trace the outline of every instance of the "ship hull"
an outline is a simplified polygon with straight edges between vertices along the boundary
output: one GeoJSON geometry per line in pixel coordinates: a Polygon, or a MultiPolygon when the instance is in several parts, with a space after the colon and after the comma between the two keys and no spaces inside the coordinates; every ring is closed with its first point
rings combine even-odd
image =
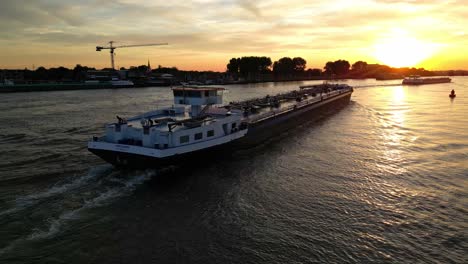
{"type": "Polygon", "coordinates": [[[304,108],[278,115],[263,121],[250,125],[248,132],[245,137],[240,139],[238,143],[242,146],[249,147],[254,146],[283,132],[308,122],[312,122],[329,116],[337,112],[349,103],[352,91],[333,98],[309,105],[304,108]]]}
{"type": "Polygon", "coordinates": [[[112,164],[117,167],[122,168],[158,168],[171,165],[181,165],[183,166],[195,164],[200,164],[201,162],[205,162],[211,158],[218,158],[222,155],[226,156],[234,151],[234,145],[235,141],[212,147],[187,153],[161,158],[137,154],[126,152],[122,152],[102,149],[88,148],[89,151],[98,156],[107,162],[112,164]]]}
{"type": "Polygon", "coordinates": [[[196,164],[202,164],[208,160],[226,158],[233,154],[238,150],[243,150],[254,147],[271,138],[276,136],[285,131],[307,122],[309,123],[329,116],[337,112],[349,103],[352,91],[303,107],[299,109],[283,113],[264,120],[260,122],[253,123],[249,125],[247,134],[245,136],[221,145],[217,145],[212,147],[191,152],[162,158],[112,150],[108,150],[96,148],[88,148],[89,151],[117,167],[142,168],[156,168],[171,165],[185,166],[196,164]]]}
{"type": "Polygon", "coordinates": [[[406,80],[408,79],[403,80],[402,84],[405,85],[422,85],[433,84],[446,83],[450,83],[452,79],[448,78],[428,78],[426,79],[422,79],[410,80],[412,79],[406,80]]]}

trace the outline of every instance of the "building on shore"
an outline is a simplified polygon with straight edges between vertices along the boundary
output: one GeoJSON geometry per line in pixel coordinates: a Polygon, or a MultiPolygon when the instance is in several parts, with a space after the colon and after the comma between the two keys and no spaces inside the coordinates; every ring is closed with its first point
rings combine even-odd
{"type": "Polygon", "coordinates": [[[24,80],[24,70],[0,70],[0,82],[10,81],[17,82],[23,82],[24,80]]]}

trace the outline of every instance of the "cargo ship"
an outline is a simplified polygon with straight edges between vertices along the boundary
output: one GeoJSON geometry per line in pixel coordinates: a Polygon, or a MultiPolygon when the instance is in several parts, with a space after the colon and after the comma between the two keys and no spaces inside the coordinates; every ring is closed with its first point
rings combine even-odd
{"type": "Polygon", "coordinates": [[[404,85],[422,85],[429,84],[446,83],[450,83],[451,81],[451,79],[447,77],[431,78],[421,78],[420,76],[414,75],[412,76],[410,76],[404,79],[402,83],[404,85]]]}
{"type": "Polygon", "coordinates": [[[134,167],[138,168],[157,167],[170,164],[183,164],[188,161],[205,158],[206,154],[215,153],[220,150],[224,152],[229,152],[237,149],[241,146],[253,146],[265,139],[273,136],[280,130],[286,129],[294,123],[312,118],[309,114],[319,115],[319,111],[326,110],[336,111],[349,102],[353,89],[350,85],[343,84],[326,84],[303,86],[296,90],[271,96],[230,103],[222,106],[224,87],[210,87],[186,86],[172,88],[174,99],[174,106],[155,110],[128,118],[117,116],[117,122],[105,124],[105,134],[101,136],[94,136],[88,143],[88,150],[108,162],[118,167],[134,167]]]}

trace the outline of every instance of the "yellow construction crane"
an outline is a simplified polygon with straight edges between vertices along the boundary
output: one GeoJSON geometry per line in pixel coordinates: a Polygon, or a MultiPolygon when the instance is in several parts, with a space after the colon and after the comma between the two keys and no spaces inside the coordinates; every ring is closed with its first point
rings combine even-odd
{"type": "Polygon", "coordinates": [[[113,70],[115,70],[114,61],[114,57],[115,55],[114,50],[118,48],[138,47],[153,46],[169,45],[167,44],[169,43],[164,43],[146,44],[128,45],[116,46],[112,45],[116,42],[112,41],[109,41],[109,46],[96,46],[96,51],[100,51],[104,49],[108,49],[110,50],[111,64],[113,70]]]}

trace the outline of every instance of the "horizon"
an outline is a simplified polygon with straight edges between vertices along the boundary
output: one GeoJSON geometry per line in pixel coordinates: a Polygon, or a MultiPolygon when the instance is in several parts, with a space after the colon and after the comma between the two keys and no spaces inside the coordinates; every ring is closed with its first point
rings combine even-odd
{"type": "Polygon", "coordinates": [[[101,69],[110,67],[109,51],[96,52],[95,47],[104,45],[111,40],[116,41],[116,45],[132,45],[167,42],[169,46],[153,47],[139,47],[116,49],[116,68],[143,65],[149,60],[153,66],[176,67],[180,70],[211,71],[224,72],[231,57],[266,56],[275,61],[283,57],[303,57],[307,62],[307,68],[323,68],[326,62],[344,59],[352,63],[359,60],[372,64],[381,64],[397,68],[406,67],[440,71],[468,69],[468,48],[464,46],[467,39],[466,29],[468,24],[462,15],[468,13],[468,7],[459,0],[445,1],[432,0],[419,3],[415,1],[381,0],[367,0],[357,3],[346,1],[304,3],[300,1],[286,4],[279,1],[258,1],[254,4],[247,1],[223,1],[199,0],[188,3],[184,2],[168,3],[163,2],[127,1],[108,2],[100,0],[89,0],[79,4],[68,1],[19,1],[5,0],[0,11],[0,19],[3,36],[0,40],[0,69],[49,68],[63,66],[71,69],[78,64],[101,69]]]}
{"type": "MultiPolygon", "coordinates": [[[[27,67],[22,69],[18,68],[0,68],[0,70],[16,70],[21,71],[25,70],[30,71],[35,71],[42,67],[47,70],[56,69],[62,67],[69,70],[73,70],[77,66],[86,67],[97,71],[101,71],[112,70],[112,68],[104,66],[105,67],[101,68],[89,65],[85,65],[78,63],[73,66],[69,66],[69,67],[61,65],[53,66],[49,67],[45,67],[41,65],[37,66],[34,66],[34,70],[27,67]]],[[[388,65],[377,63],[368,63],[369,66],[374,65],[378,65],[386,67],[390,67],[391,69],[396,70],[422,69],[431,72],[447,72],[452,71],[456,72],[458,71],[463,72],[467,72],[468,70],[462,69],[449,69],[445,70],[433,69],[429,70],[422,67],[408,67],[404,66],[400,67],[393,67],[388,65]]],[[[171,66],[159,65],[156,67],[150,63],[150,70],[156,70],[161,68],[164,69],[169,69],[174,68],[179,71],[208,72],[214,72],[219,73],[228,72],[228,69],[220,71],[214,70],[182,69],[175,66],[171,66]]],[[[147,66],[147,64],[142,64],[138,65],[130,65],[127,67],[120,67],[115,69],[116,71],[129,70],[143,66],[147,66]]],[[[320,70],[323,72],[325,71],[325,67],[307,67],[306,65],[305,71],[310,70],[320,70]]],[[[347,61],[352,65],[354,63],[362,60],[354,61],[342,60],[347,61]]],[[[273,65],[269,67],[272,71],[273,65]]],[[[327,62],[333,62],[332,60],[327,62]]],[[[277,60],[275,61],[272,62],[277,62],[277,60]]],[[[366,63],[368,62],[362,61],[366,63]]]]}

